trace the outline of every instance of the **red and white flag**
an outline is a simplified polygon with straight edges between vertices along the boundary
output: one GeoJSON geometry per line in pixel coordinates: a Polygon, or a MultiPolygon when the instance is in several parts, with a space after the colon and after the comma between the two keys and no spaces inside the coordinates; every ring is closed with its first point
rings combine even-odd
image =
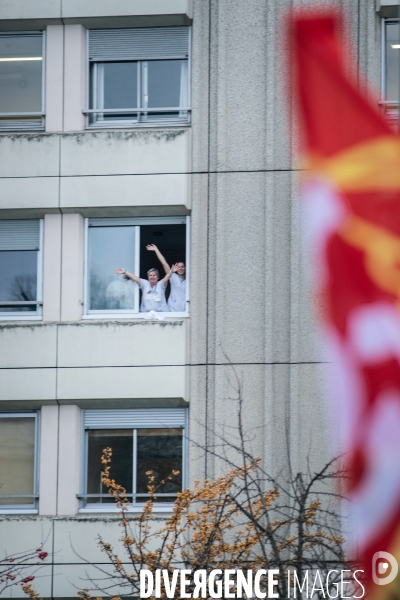
{"type": "Polygon", "coordinates": [[[304,131],[304,158],[308,169],[303,184],[303,205],[311,244],[318,298],[322,309],[322,331],[338,369],[333,394],[340,435],[339,446],[350,474],[349,496],[352,504],[353,542],[361,553],[371,596],[393,598],[400,595],[400,586],[396,563],[383,553],[389,553],[400,561],[400,139],[382,118],[377,110],[358,90],[345,69],[339,33],[341,20],[337,14],[328,13],[318,16],[302,12],[292,19],[294,90],[304,131]]]}

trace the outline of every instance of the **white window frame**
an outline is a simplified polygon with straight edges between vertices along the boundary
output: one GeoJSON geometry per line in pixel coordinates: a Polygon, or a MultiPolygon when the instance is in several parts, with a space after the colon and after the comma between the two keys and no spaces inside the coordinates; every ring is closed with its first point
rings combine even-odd
{"type": "MultiPolygon", "coordinates": [[[[120,508],[117,507],[115,503],[101,503],[86,505],[87,491],[88,449],[88,431],[92,429],[108,429],[112,430],[121,429],[132,429],[133,433],[133,486],[135,486],[136,478],[136,456],[137,430],[146,428],[157,429],[178,429],[182,431],[182,490],[187,487],[188,442],[187,434],[188,430],[188,410],[184,408],[185,416],[183,426],[175,427],[166,425],[162,423],[162,416],[157,420],[157,412],[168,412],[170,409],[158,409],[153,408],[144,410],[155,415],[152,419],[152,426],[139,424],[135,427],[128,427],[125,425],[117,426],[108,423],[107,413],[115,413],[119,409],[89,409],[82,411],[82,443],[81,488],[84,492],[76,495],[80,502],[79,513],[111,513],[120,512],[120,508]],[[96,425],[92,427],[85,426],[85,412],[95,411],[104,414],[104,423],[96,425]]],[[[172,512],[174,505],[173,503],[154,503],[154,512],[159,513],[172,512]]],[[[141,513],[147,499],[142,502],[135,502],[129,496],[130,504],[127,512],[137,513],[141,513]]],[[[131,412],[139,411],[143,412],[144,409],[131,409],[131,412]]],[[[136,492],[133,489],[133,497],[136,492]]],[[[175,495],[171,493],[170,496],[175,495]]]]}
{"type": "Polygon", "coordinates": [[[191,48],[192,31],[189,26],[189,45],[187,63],[187,93],[188,107],[154,108],[141,107],[143,93],[142,95],[141,83],[143,78],[142,71],[144,65],[151,60],[162,60],[161,58],[153,59],[131,60],[124,60],[123,62],[137,62],[137,100],[138,106],[125,109],[90,109],[91,73],[91,64],[95,65],[106,62],[121,62],[116,59],[89,61],[89,39],[90,29],[86,33],[86,62],[87,66],[86,81],[86,108],[82,111],[85,116],[85,129],[92,129],[138,128],[143,127],[149,128],[172,127],[187,127],[191,125],[191,48]],[[163,121],[153,121],[146,119],[141,122],[141,115],[147,115],[148,113],[173,112],[174,108],[179,112],[187,112],[187,119],[170,119],[163,121]],[[107,122],[100,119],[94,123],[90,123],[90,114],[103,114],[107,112],[114,114],[129,114],[136,113],[138,118],[131,120],[127,119],[120,122],[107,122]]]}
{"type": "MultiPolygon", "coordinates": [[[[20,504],[0,505],[0,514],[38,514],[39,490],[39,450],[40,428],[40,416],[39,411],[26,411],[24,412],[0,412],[0,418],[31,418],[35,419],[35,441],[34,464],[34,489],[32,497],[33,501],[31,505],[27,504],[20,504]]],[[[21,497],[18,495],[14,496],[14,498],[21,497]]]]}
{"type": "MultiPolygon", "coordinates": [[[[24,313],[7,311],[9,312],[2,312],[0,304],[0,321],[17,321],[21,320],[25,321],[30,320],[42,320],[43,294],[43,236],[44,220],[39,218],[40,226],[40,238],[39,249],[37,253],[37,299],[34,303],[37,307],[36,312],[24,313]]],[[[13,302],[7,302],[7,306],[13,305],[13,302]]]]}
{"type": "MultiPolygon", "coordinates": [[[[89,219],[85,218],[84,261],[84,290],[83,313],[82,319],[144,319],[147,312],[140,312],[139,299],[139,287],[135,282],[135,303],[138,308],[137,312],[130,310],[122,310],[118,311],[110,310],[88,310],[89,288],[89,219]]],[[[187,310],[184,312],[165,312],[161,313],[165,319],[188,318],[190,315],[190,216],[177,217],[186,221],[186,247],[185,266],[186,288],[186,304],[187,310]]],[[[131,225],[136,227],[135,238],[135,274],[139,273],[140,255],[140,225],[150,224],[151,223],[168,225],[173,217],[136,217],[137,225],[131,225]]],[[[159,264],[160,278],[162,280],[162,268],[159,264]]]]}
{"type": "Polygon", "coordinates": [[[0,36],[5,37],[35,35],[42,37],[42,73],[41,92],[42,96],[41,101],[41,112],[14,112],[0,113],[0,132],[5,131],[44,131],[45,127],[45,97],[46,91],[45,87],[46,73],[46,33],[45,29],[40,31],[19,31],[1,32],[0,36]],[[18,122],[18,117],[28,117],[26,116],[37,117],[41,117],[40,123],[28,125],[25,120],[18,122]],[[3,125],[2,121],[3,117],[9,117],[15,115],[16,121],[9,125],[3,125]]]}

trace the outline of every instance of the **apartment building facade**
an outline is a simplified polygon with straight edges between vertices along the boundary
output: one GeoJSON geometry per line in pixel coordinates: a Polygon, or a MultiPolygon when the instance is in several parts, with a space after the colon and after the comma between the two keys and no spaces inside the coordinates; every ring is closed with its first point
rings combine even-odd
{"type": "MultiPolygon", "coordinates": [[[[104,447],[113,446],[113,475],[128,489],[132,513],[139,513],[146,498],[146,471],[153,469],[159,479],[175,468],[181,474],[161,491],[156,517],[165,519],[177,492],[196,478],[220,475],[220,464],[204,449],[235,430],[239,388],[244,404],[245,423],[254,453],[261,456],[272,473],[289,464],[300,469],[309,456],[321,465],[332,453],[320,394],[331,367],[314,341],[314,322],[306,287],[307,268],[301,254],[299,207],[296,190],[299,172],[295,158],[290,101],[285,95],[286,9],[306,3],[281,0],[14,0],[0,3],[0,533],[2,556],[41,546],[49,553],[34,584],[43,598],[71,598],[97,574],[93,565],[105,563],[96,543],[98,535],[117,543],[116,511],[101,483],[99,458],[104,447]],[[164,269],[148,245],[156,244],[169,263],[186,262],[186,294],[184,310],[151,314],[140,311],[141,293],[136,283],[114,273],[118,266],[145,279],[149,268],[164,269]]],[[[359,72],[376,89],[388,118],[397,110],[395,84],[397,57],[390,41],[397,35],[396,1],[344,0],[335,3],[346,11],[345,31],[359,72]]],[[[21,589],[10,587],[4,595],[21,597],[21,589]]]]}

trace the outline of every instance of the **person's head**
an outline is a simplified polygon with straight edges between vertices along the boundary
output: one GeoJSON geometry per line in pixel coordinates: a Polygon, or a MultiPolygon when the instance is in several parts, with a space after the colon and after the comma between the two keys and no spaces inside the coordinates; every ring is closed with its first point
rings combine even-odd
{"type": "Polygon", "coordinates": [[[183,262],[178,262],[177,264],[178,268],[177,273],[179,276],[184,277],[185,275],[185,263],[183,262]]]}
{"type": "Polygon", "coordinates": [[[159,272],[157,269],[153,268],[147,272],[148,279],[151,285],[153,286],[158,282],[159,278],[159,272]]]}

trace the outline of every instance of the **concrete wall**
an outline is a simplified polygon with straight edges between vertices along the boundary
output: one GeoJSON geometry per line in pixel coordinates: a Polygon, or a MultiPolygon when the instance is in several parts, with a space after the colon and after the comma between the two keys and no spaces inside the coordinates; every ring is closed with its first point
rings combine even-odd
{"type": "Polygon", "coordinates": [[[183,404],[189,400],[188,393],[189,378],[188,353],[189,324],[187,320],[166,322],[128,321],[120,322],[86,322],[64,324],[0,324],[0,399],[2,409],[25,407],[35,408],[50,402],[71,402],[87,407],[112,406],[121,399],[124,406],[140,406],[147,405],[158,406],[183,404]],[[108,404],[103,403],[109,398],[108,404]]]}
{"type": "MultiPolygon", "coordinates": [[[[5,157],[0,166],[0,190],[2,214],[7,218],[24,218],[29,211],[29,216],[41,216],[50,212],[78,212],[85,216],[119,216],[165,214],[188,214],[191,204],[191,130],[160,130],[136,131],[107,131],[60,135],[52,134],[4,134],[0,136],[0,154],[5,157]]],[[[54,115],[52,128],[60,122],[61,116],[54,115]]],[[[72,116],[69,122],[74,128],[72,116]]],[[[76,109],[75,114],[82,116],[76,109]]]]}

